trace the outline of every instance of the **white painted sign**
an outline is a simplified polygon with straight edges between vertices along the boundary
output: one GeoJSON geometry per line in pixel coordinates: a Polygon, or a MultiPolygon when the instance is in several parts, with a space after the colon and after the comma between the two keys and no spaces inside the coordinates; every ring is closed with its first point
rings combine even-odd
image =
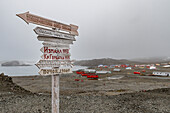
{"type": "Polygon", "coordinates": [[[60,68],[55,68],[57,69],[40,69],[39,74],[44,76],[49,75],[63,74],[65,74],[72,73],[72,72],[71,68],[62,68],[64,69],[60,68]]]}
{"type": "Polygon", "coordinates": [[[39,50],[43,53],[50,53],[63,54],[69,54],[69,48],[61,48],[47,47],[43,47],[39,50]]]}
{"type": "Polygon", "coordinates": [[[40,41],[46,41],[58,43],[65,44],[73,44],[73,41],[72,40],[58,39],[51,37],[42,36],[38,36],[37,39],[40,41]]]}
{"type": "Polygon", "coordinates": [[[44,41],[42,44],[47,47],[54,47],[58,48],[62,47],[65,48],[69,48],[69,44],[66,44],[56,43],[44,41]]]}
{"type": "Polygon", "coordinates": [[[42,59],[47,60],[70,60],[70,54],[66,55],[62,54],[64,55],[60,55],[50,54],[43,54],[41,57],[42,59]]]}
{"type": "Polygon", "coordinates": [[[40,60],[36,63],[38,64],[34,64],[40,69],[40,68],[51,67],[72,67],[73,65],[73,61],[67,60],[40,60]]]}
{"type": "Polygon", "coordinates": [[[54,37],[58,38],[67,39],[75,41],[75,36],[70,34],[65,33],[56,31],[57,30],[51,30],[39,27],[36,27],[34,30],[37,35],[41,36],[54,37]]]}

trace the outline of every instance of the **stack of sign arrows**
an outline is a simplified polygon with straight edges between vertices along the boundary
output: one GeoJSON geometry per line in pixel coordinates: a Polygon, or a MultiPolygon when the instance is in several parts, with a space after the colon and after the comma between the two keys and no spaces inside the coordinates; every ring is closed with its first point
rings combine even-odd
{"type": "Polygon", "coordinates": [[[41,75],[49,75],[64,74],[73,72],[71,70],[73,63],[70,59],[70,55],[71,56],[69,51],[70,49],[70,44],[73,44],[73,41],[75,41],[75,36],[78,36],[78,31],[77,33],[78,26],[70,24],[71,25],[68,25],[51,20],[38,16],[31,14],[28,12],[20,14],[18,14],[16,15],[23,19],[27,24],[31,23],[43,26],[46,26],[44,27],[36,27],[34,30],[37,35],[38,35],[37,38],[39,41],[42,41],[43,47],[39,50],[44,54],[40,57],[43,58],[39,60],[36,65],[40,70],[39,73],[41,75]],[[49,28],[44,28],[47,27],[49,28]],[[51,28],[53,29],[48,29],[51,28]]]}

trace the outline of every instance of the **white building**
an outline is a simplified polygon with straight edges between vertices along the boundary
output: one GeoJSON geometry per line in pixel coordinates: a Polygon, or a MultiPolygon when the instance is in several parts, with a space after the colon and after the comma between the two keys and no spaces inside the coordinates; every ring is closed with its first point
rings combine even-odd
{"type": "Polygon", "coordinates": [[[170,76],[170,72],[153,72],[153,75],[158,76],[170,76]]]}
{"type": "Polygon", "coordinates": [[[148,69],[156,69],[156,67],[154,66],[152,66],[148,69]]]}
{"type": "Polygon", "coordinates": [[[165,65],[161,67],[167,68],[170,68],[170,65],[165,65]]]}
{"type": "Polygon", "coordinates": [[[103,67],[102,63],[101,65],[98,65],[98,67],[103,67]]]}
{"type": "Polygon", "coordinates": [[[126,67],[127,70],[131,70],[133,68],[131,67],[126,67]]]}
{"type": "Polygon", "coordinates": [[[96,74],[104,74],[111,73],[111,71],[96,71],[96,74]]]}
{"type": "Polygon", "coordinates": [[[120,69],[113,69],[114,72],[120,72],[122,70],[120,69]]]}
{"type": "Polygon", "coordinates": [[[92,69],[84,69],[84,72],[87,73],[96,73],[96,70],[92,69]]]}

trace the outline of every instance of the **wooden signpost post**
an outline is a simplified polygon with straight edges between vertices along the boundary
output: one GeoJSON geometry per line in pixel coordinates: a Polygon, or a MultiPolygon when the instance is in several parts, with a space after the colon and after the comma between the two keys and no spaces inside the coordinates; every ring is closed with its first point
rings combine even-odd
{"type": "Polygon", "coordinates": [[[78,26],[71,24],[69,25],[58,22],[48,19],[35,15],[31,14],[28,12],[20,14],[17,14],[17,16],[21,18],[27,23],[31,23],[47,27],[51,28],[53,29],[48,29],[40,27],[36,27],[34,30],[34,32],[38,35],[37,38],[39,41],[43,41],[43,47],[39,50],[44,54],[40,57],[43,58],[39,60],[35,65],[40,69],[39,74],[43,76],[52,75],[52,113],[59,113],[59,75],[63,74],[67,74],[72,72],[71,67],[72,69],[73,63],[70,59],[70,55],[72,55],[69,53],[70,47],[69,49],[71,43],[72,45],[74,40],[75,42],[75,36],[78,36],[78,31],[77,33],[78,27],[78,26]],[[64,33],[65,31],[69,33],[64,33]]]}

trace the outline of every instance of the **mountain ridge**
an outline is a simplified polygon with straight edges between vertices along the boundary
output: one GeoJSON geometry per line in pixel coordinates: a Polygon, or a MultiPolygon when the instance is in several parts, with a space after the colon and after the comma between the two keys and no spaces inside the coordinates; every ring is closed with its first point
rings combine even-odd
{"type": "Polygon", "coordinates": [[[98,59],[84,60],[76,61],[75,60],[74,65],[87,66],[97,66],[101,64],[103,65],[107,65],[122,64],[134,64],[139,62],[131,61],[130,61],[126,59],[118,59],[120,60],[116,59],[106,58],[100,58],[102,59],[98,59]]]}

